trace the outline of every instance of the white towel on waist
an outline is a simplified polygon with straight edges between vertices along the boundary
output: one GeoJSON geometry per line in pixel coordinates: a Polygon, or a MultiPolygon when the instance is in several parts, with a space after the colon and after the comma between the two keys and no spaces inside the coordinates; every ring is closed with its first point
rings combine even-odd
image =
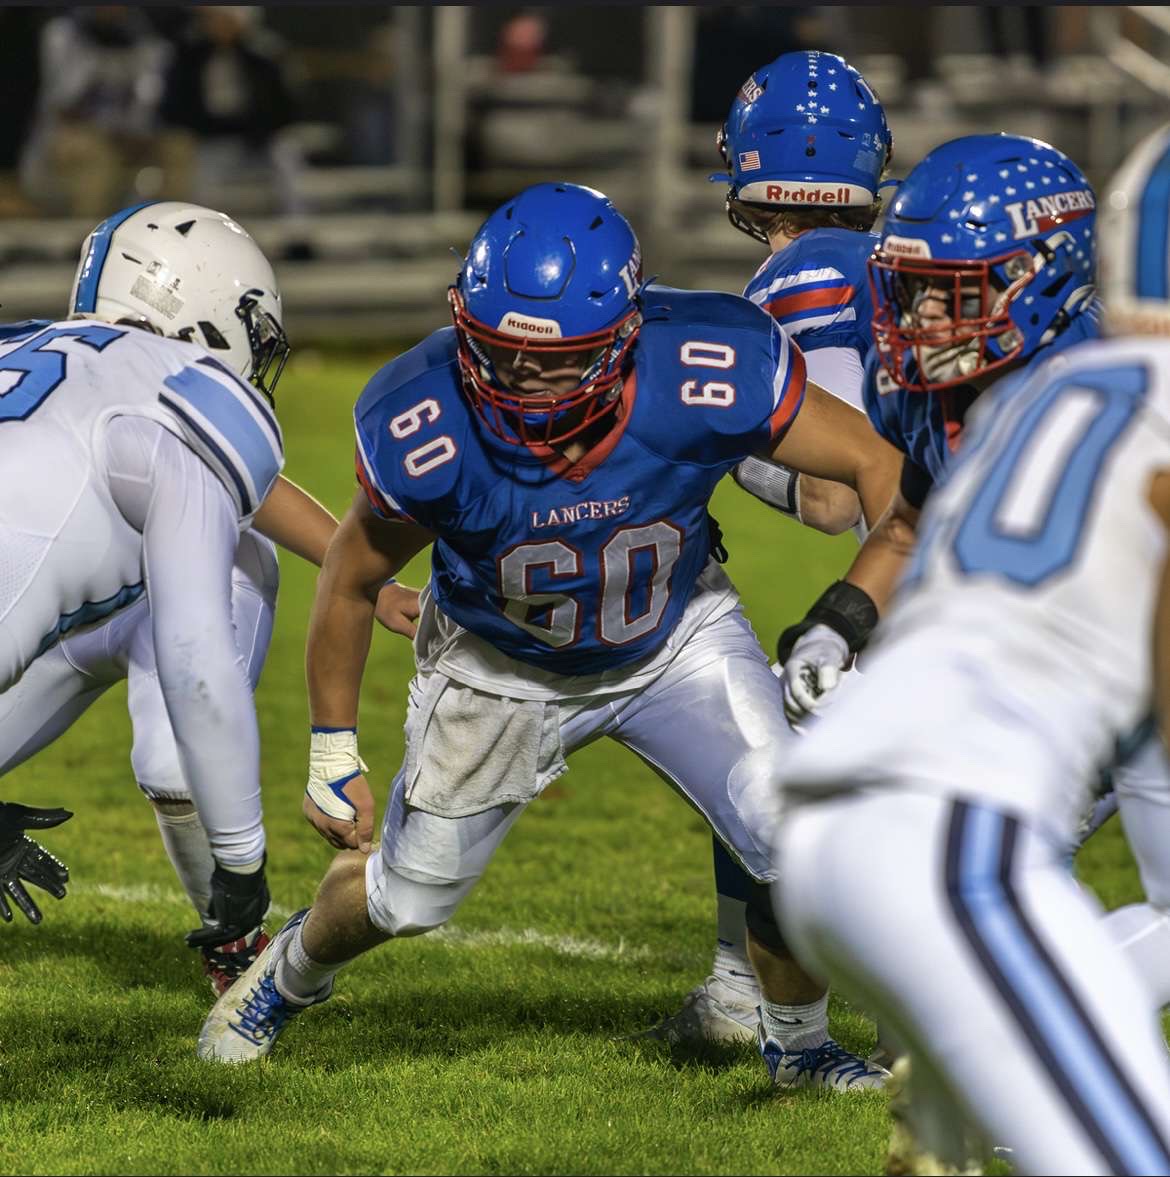
{"type": "Polygon", "coordinates": [[[452,818],[468,816],[505,803],[528,803],[567,769],[562,750],[557,703],[534,700],[517,700],[482,692],[455,682],[437,671],[412,681],[412,703],[406,729],[407,741],[405,796],[407,804],[435,815],[452,818]]]}

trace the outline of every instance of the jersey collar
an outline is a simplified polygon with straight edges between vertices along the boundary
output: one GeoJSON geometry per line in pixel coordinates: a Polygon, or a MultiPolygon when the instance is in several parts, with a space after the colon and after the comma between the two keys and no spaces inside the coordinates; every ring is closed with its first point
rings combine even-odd
{"type": "Polygon", "coordinates": [[[531,452],[542,460],[553,474],[576,483],[584,481],[612,452],[624,434],[632,415],[637,389],[636,369],[632,369],[622,385],[621,400],[621,410],[617,421],[611,430],[576,462],[572,462],[550,446],[539,445],[530,446],[531,452]]]}

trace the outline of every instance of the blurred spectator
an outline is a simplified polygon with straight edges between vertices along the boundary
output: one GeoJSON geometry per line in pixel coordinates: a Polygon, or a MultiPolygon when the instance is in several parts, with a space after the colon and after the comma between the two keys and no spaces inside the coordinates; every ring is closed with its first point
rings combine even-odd
{"type": "Polygon", "coordinates": [[[190,37],[176,54],[166,74],[160,116],[166,130],[166,149],[171,162],[186,173],[188,198],[215,204],[217,190],[239,179],[253,177],[274,184],[279,205],[288,212],[296,206],[295,181],[301,158],[292,142],[279,139],[278,132],[292,121],[295,109],[282,69],[283,43],[260,27],[261,10],[249,6],[207,5],[193,9],[194,24],[190,37]]]}
{"type": "Polygon", "coordinates": [[[127,201],[144,166],[154,161],[156,114],[169,48],[155,33],[140,10],[121,6],[103,6],[73,11],[50,21],[43,29],[40,46],[40,90],[36,122],[23,163],[25,185],[33,194],[55,204],[63,201],[70,213],[98,219],[127,201]]]}
{"type": "Polygon", "coordinates": [[[531,10],[518,13],[509,19],[499,32],[496,53],[496,67],[503,74],[529,73],[540,68],[546,52],[548,35],[548,24],[543,14],[531,10]]]}

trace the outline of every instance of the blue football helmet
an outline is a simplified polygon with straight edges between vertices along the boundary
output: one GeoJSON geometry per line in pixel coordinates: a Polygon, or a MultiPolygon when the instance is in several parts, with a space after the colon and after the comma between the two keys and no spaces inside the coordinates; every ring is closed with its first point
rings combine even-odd
{"type": "Polygon", "coordinates": [[[909,391],[934,391],[958,385],[1031,356],[1094,305],[1095,196],[1084,174],[1065,154],[1038,139],[1001,133],[964,136],[932,150],[901,183],[884,225],[881,240],[869,264],[874,307],[873,331],[880,361],[895,382],[909,391]]]}
{"type": "Polygon", "coordinates": [[[562,443],[616,411],[630,353],[640,326],[641,262],[639,244],[631,227],[606,196],[590,188],[567,183],[541,183],[528,188],[491,214],[475,235],[460,273],[449,292],[458,340],[460,368],[466,393],[489,429],[503,440],[530,447],[562,443]]]}
{"type": "Polygon", "coordinates": [[[712,175],[711,180],[729,182],[726,206],[732,225],[766,244],[768,238],[762,227],[744,215],[744,209],[767,211],[786,207],[863,208],[875,204],[880,180],[892,152],[892,139],[880,100],[859,72],[836,54],[813,51],[786,53],[754,73],[740,89],[716,141],[729,172],[712,175]]]}
{"type": "Polygon", "coordinates": [[[1101,288],[1111,332],[1121,330],[1150,334],[1170,334],[1170,123],[1152,132],[1134,149],[1110,181],[1102,203],[1101,226],[1101,288]]]}

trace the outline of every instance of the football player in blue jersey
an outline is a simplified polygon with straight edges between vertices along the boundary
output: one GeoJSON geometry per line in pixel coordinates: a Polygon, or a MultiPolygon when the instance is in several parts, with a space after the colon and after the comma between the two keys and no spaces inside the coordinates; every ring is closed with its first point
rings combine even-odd
{"type": "Polygon", "coordinates": [[[783,633],[776,652],[783,665],[785,708],[794,723],[820,707],[872,629],[914,545],[919,514],[932,485],[943,476],[970,405],[1008,373],[1030,367],[1062,349],[1098,335],[1100,304],[1095,292],[1095,196],[1080,168],[1062,152],[1039,140],[1005,133],[957,138],[928,153],[899,187],[870,266],[873,293],[875,346],[865,363],[864,404],[875,429],[904,454],[899,492],[876,528],[868,535],[846,577],[852,615],[840,610],[840,584],[829,587],[800,622],[783,633]]]}
{"type": "MultiPolygon", "coordinates": [[[[892,150],[892,138],[881,103],[862,75],[838,55],[814,51],[788,53],[754,72],[739,90],[717,142],[728,171],[710,177],[727,183],[726,209],[730,224],[772,250],[744,289],[744,295],[770,313],[803,352],[810,380],[861,409],[863,363],[872,343],[872,304],[866,263],[879,238],[871,231],[881,210],[880,190],[892,150]]],[[[687,995],[680,1010],[646,1033],[665,1040],[754,1041],[760,994],[747,957],[745,911],[752,882],[715,838],[713,854],[717,904],[717,941],[710,975],[687,995]]],[[[731,473],[740,486],[776,509],[831,535],[855,525],[860,540],[865,531],[856,494],[843,484],[804,476],[760,456],[746,457],[731,473]]]]}
{"type": "Polygon", "coordinates": [[[1169,999],[1170,785],[1165,769],[1170,693],[1170,343],[1170,125],[1141,143],[1106,190],[1099,235],[1106,338],[1057,347],[1075,329],[1091,246],[1093,196],[1060,159],[1022,143],[1020,156],[974,156],[960,141],[917,168],[878,262],[878,332],[894,387],[881,403],[883,426],[906,431],[914,488],[941,474],[926,500],[915,553],[862,675],[846,689],[779,769],[785,815],[778,824],[776,896],[785,931],[816,965],[896,1025],[910,1057],[896,1068],[906,1082],[887,1172],[968,1172],[977,1138],[1010,1147],[1020,1173],[1170,1174],[1170,1065],[1159,1007],[1169,999]],[[1107,915],[1068,870],[1067,853],[1100,774],[1145,739],[1137,774],[1116,778],[1123,824],[1149,901],[1107,915]],[[1018,370],[972,400],[967,377],[1018,370]],[[998,181],[965,205],[989,161],[998,181]],[[962,422],[963,439],[952,459],[947,426],[962,422]],[[827,852],[838,866],[828,887],[819,876],[827,852]],[[989,196],[1000,195],[1001,215],[988,216],[989,196]],[[948,251],[962,233],[965,253],[948,251]]]}
{"type": "MultiPolygon", "coordinates": [[[[84,244],[66,321],[0,326],[1,555],[9,574],[0,592],[0,777],[59,737],[113,683],[127,679],[134,777],[152,804],[166,851],[204,926],[191,937],[215,992],[222,992],[265,943],[260,921],[267,907],[257,763],[246,756],[255,723],[251,699],[272,631],[278,573],[273,541],[320,565],[337,520],[308,494],[276,472],[283,459],[278,427],[259,394],[271,398],[288,348],[281,327],[281,299],[269,262],[242,228],[219,212],[182,203],[157,202],[120,211],[96,227],[84,244]],[[149,565],[151,581],[104,597],[115,585],[101,551],[83,547],[85,533],[116,535],[125,524],[115,510],[113,435],[133,428],[158,433],[151,471],[122,479],[150,508],[153,530],[186,537],[181,552],[130,534],[122,576],[149,565]],[[234,692],[218,699],[201,685],[194,703],[182,691],[185,669],[174,665],[175,649],[159,650],[159,615],[170,615],[172,645],[196,624],[214,628],[203,654],[208,673],[234,692]],[[252,500],[238,509],[244,517],[212,533],[216,501],[226,491],[252,500]],[[189,357],[218,383],[199,386],[164,367],[189,357]],[[203,571],[223,543],[232,551],[222,584],[203,571]],[[57,468],[76,447],[75,434],[87,438],[75,464],[83,473],[63,478],[57,468]],[[190,507],[203,480],[212,500],[202,520],[190,507]],[[257,470],[274,476],[266,494],[257,470]],[[204,468],[192,467],[189,452],[204,457],[204,468]],[[34,547],[29,532],[53,537],[34,547]],[[201,709],[208,727],[197,741],[201,709]],[[229,771],[217,748],[234,758],[229,771]]],[[[62,897],[68,872],[49,855],[36,879],[37,847],[14,822],[46,826],[54,812],[0,805],[0,885],[34,923],[16,872],[62,897]]],[[[403,586],[389,586],[379,600],[379,620],[402,633],[413,633],[414,593],[403,586]]]]}
{"type": "Polygon", "coordinates": [[[643,285],[638,244],[629,224],[602,194],[575,185],[549,183],[529,188],[490,216],[475,237],[450,295],[455,326],[440,330],[375,374],[355,407],[359,494],[330,546],[315,602],[306,652],[313,728],[305,816],[341,853],[323,880],[312,910],[295,914],[239,982],[213,1007],[200,1034],[199,1055],[228,1062],[264,1057],[291,1015],[328,997],[340,965],[388,938],[425,933],[447,921],[477,881],[512,824],[579,747],[605,734],[632,749],[695,806],[754,882],[748,909],[752,960],[762,982],[760,1043],[774,1083],[859,1091],[886,1078],[828,1037],[825,986],[800,968],[779,937],[767,897],[772,820],[765,803],[776,757],[791,739],[777,681],[713,553],[706,503],[720,478],[751,453],[854,487],[870,521],[884,510],[896,482],[897,456],[855,409],[806,382],[803,357],[770,316],[739,296],[643,285]],[[377,585],[432,542],[432,577],[424,594],[407,717],[407,751],[385,814],[380,847],[372,851],[374,805],[357,747],[356,711],[377,585]]]}

